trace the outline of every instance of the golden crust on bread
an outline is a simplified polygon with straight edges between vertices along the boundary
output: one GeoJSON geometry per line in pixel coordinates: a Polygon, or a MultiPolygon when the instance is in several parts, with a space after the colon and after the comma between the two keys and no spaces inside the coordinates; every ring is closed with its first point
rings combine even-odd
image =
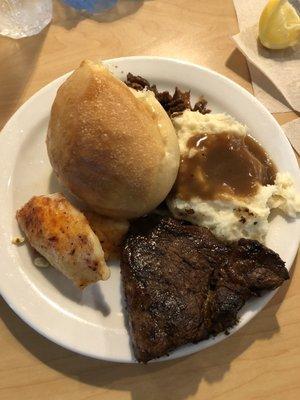
{"type": "Polygon", "coordinates": [[[176,135],[171,122],[159,103],[156,110],[134,96],[124,83],[115,77],[102,65],[95,64],[90,61],[84,61],[59,89],[52,108],[47,138],[48,155],[53,168],[60,181],[73,193],[84,201],[96,212],[112,217],[133,218],[148,212],[155,207],[166,197],[176,178],[179,162],[179,150],[176,135]],[[167,131],[163,136],[157,119],[163,120],[167,131]],[[166,142],[166,137],[172,138],[166,142]],[[157,113],[159,108],[159,118],[157,113]]]}

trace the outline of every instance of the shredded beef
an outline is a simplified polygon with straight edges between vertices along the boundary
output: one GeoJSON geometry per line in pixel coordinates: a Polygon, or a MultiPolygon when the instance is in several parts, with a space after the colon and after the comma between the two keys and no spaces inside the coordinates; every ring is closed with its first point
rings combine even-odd
{"type": "Polygon", "coordinates": [[[144,90],[145,89],[150,90],[154,93],[156,98],[168,114],[169,116],[173,116],[181,114],[184,110],[189,109],[193,111],[198,111],[203,114],[206,114],[212,112],[207,107],[207,101],[202,97],[196,102],[194,106],[191,105],[190,96],[190,91],[185,92],[176,87],[173,96],[167,91],[159,92],[156,85],[151,85],[149,81],[142,77],[138,76],[128,73],[127,76],[126,85],[138,91],[144,90]]]}

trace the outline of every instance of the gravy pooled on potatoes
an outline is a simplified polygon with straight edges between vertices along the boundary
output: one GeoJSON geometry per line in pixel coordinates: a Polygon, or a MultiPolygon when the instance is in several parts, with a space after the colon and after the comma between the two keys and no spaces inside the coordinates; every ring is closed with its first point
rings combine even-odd
{"type": "Polygon", "coordinates": [[[186,146],[189,151],[182,156],[178,177],[175,187],[176,194],[180,199],[188,200],[193,197],[199,197],[204,200],[222,199],[222,195],[227,194],[239,197],[248,197],[254,195],[260,185],[264,185],[273,184],[276,176],[276,168],[262,147],[249,135],[244,136],[223,132],[225,133],[211,134],[201,133],[193,136],[187,141],[186,146]]]}

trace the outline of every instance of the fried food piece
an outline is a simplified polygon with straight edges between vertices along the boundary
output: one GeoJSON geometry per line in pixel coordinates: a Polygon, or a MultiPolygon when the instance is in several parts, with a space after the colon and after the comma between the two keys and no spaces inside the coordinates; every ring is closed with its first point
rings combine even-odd
{"type": "Polygon", "coordinates": [[[79,211],[61,194],[51,194],[53,195],[35,196],[19,210],[17,211],[16,218],[22,230],[25,234],[30,244],[43,256],[48,260],[51,265],[60,271],[67,277],[73,281],[75,285],[82,288],[99,280],[105,280],[109,278],[110,272],[106,264],[103,251],[99,240],[92,230],[85,216],[79,211]]]}
{"type": "Polygon", "coordinates": [[[129,222],[124,219],[113,219],[106,217],[100,215],[90,211],[84,211],[84,213],[89,222],[91,227],[98,238],[102,246],[104,253],[105,259],[115,259],[120,257],[121,250],[120,246],[129,228],[129,222]]]}

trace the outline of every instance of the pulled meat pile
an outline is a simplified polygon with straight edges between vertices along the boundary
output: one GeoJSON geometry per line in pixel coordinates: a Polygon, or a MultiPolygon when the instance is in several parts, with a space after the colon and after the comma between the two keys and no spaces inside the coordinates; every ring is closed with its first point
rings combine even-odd
{"type": "Polygon", "coordinates": [[[156,85],[151,85],[148,80],[140,76],[136,76],[128,72],[127,76],[126,85],[136,90],[140,91],[144,89],[150,90],[154,93],[156,98],[168,114],[169,116],[181,114],[184,110],[189,109],[193,111],[198,111],[203,114],[211,113],[209,112],[212,111],[207,108],[207,102],[204,98],[200,98],[198,102],[192,107],[190,99],[190,91],[186,92],[181,91],[177,86],[172,96],[168,91],[158,92],[156,85]]]}

